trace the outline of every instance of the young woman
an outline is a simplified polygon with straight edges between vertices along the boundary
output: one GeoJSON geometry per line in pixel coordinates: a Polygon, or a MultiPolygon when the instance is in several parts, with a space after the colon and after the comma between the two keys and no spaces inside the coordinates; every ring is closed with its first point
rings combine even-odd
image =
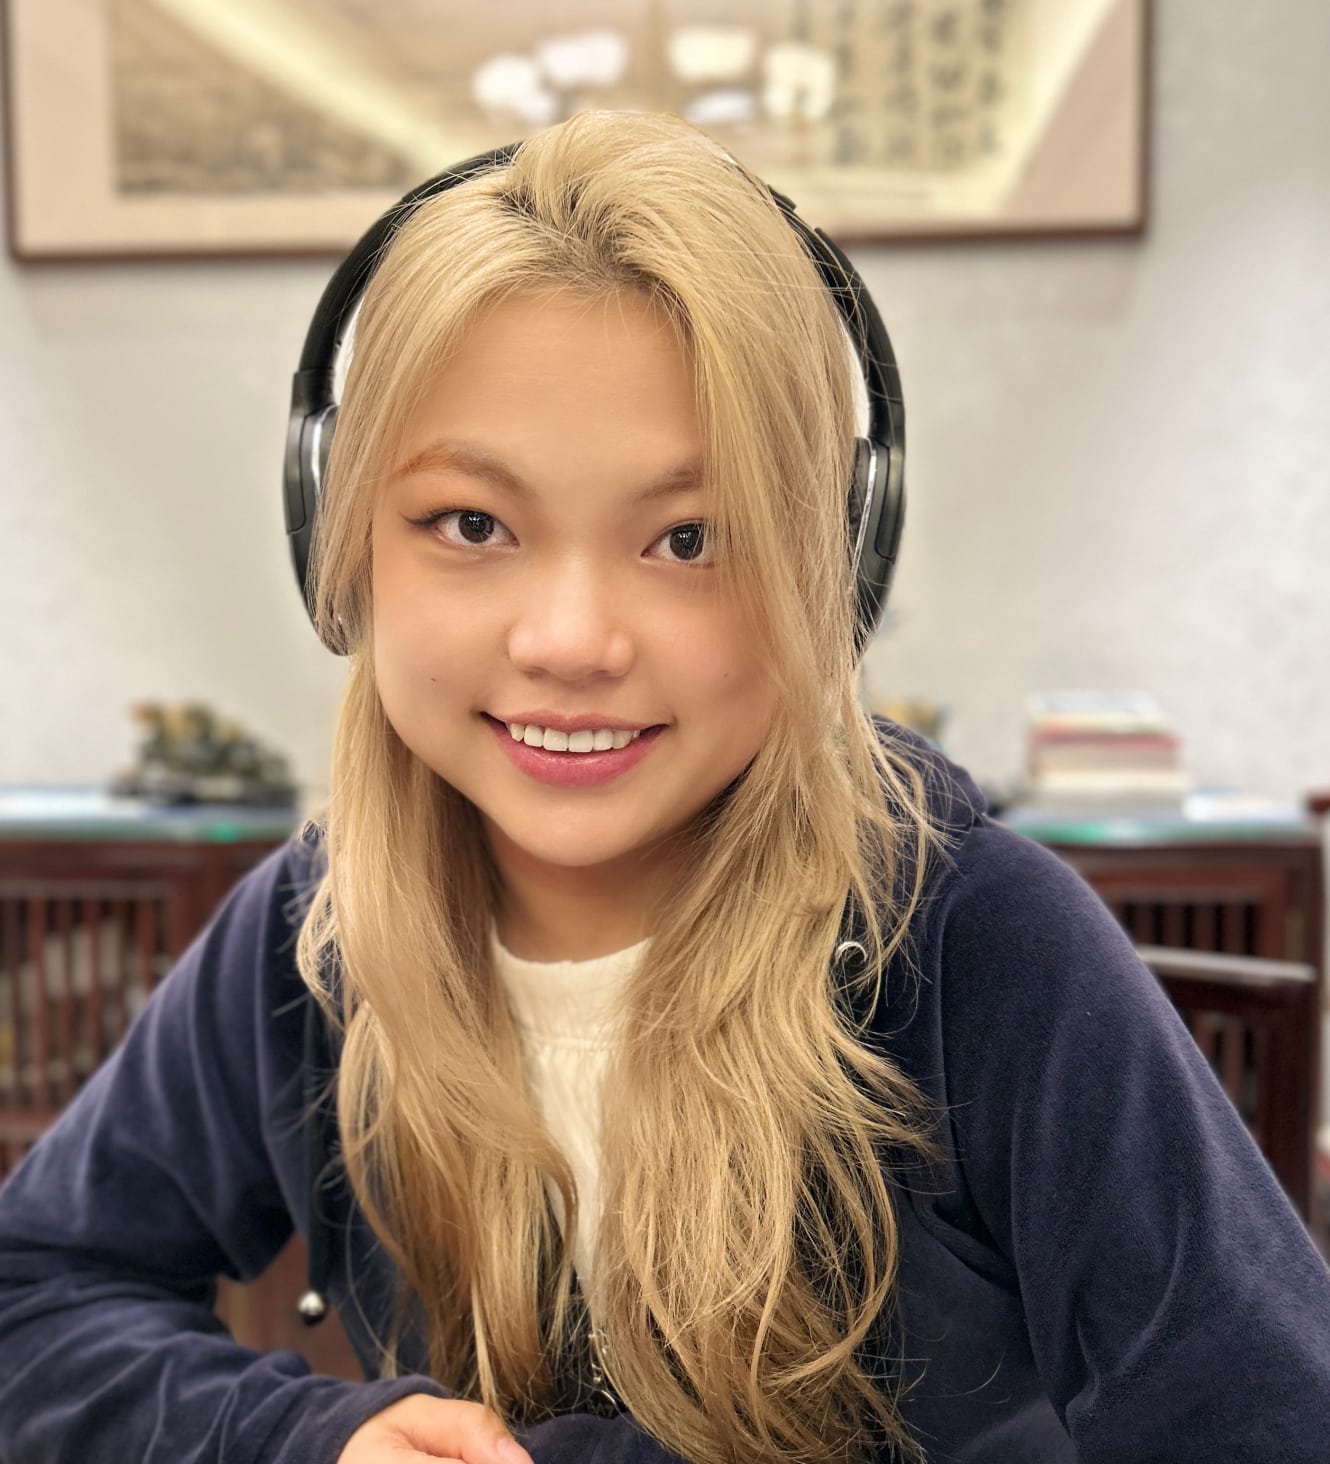
{"type": "Polygon", "coordinates": [[[366,290],[318,519],[311,585],[318,628],[350,661],[326,814],[241,882],[106,1064],[0,1194],[0,1460],[367,1464],[426,1459],[573,1461],[1081,1461],[1322,1460],[1330,1431],[1330,1282],[1295,1215],[1159,989],[1099,901],[1052,856],[991,822],[966,774],[858,707],[848,495],[855,447],[854,372],[835,304],[781,206],[705,136],[669,118],[588,114],[533,137],[514,157],[420,203],[397,229],[366,290]],[[257,1275],[295,1228],[310,1240],[317,1309],[326,1286],[366,1369],[363,1385],[312,1376],[297,1357],[240,1350],[209,1311],[214,1277],[257,1275]]]}

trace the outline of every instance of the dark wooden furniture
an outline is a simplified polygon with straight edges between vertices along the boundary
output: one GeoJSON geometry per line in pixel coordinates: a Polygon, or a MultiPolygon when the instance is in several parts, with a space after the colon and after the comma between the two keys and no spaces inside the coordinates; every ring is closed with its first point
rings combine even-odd
{"type": "MultiPolygon", "coordinates": [[[[139,813],[87,793],[0,789],[0,1181],[121,1036],[133,1015],[238,877],[291,833],[295,815],[202,809],[139,813]]],[[[1302,1215],[1314,1218],[1313,1151],[1318,1105],[1323,924],[1322,843],[1314,822],[1194,824],[1176,818],[1061,820],[1013,815],[1007,821],[1053,848],[1098,890],[1154,969],[1302,1215]]],[[[304,1287],[305,1248],[297,1238],[253,1286],[220,1285],[218,1309],[239,1341],[256,1348],[300,1351],[318,1371],[353,1378],[361,1375],[335,1315],[307,1330],[294,1310],[304,1287]]]]}
{"type": "Polygon", "coordinates": [[[1316,1132],[1320,1111],[1321,1010],[1324,981],[1324,888],[1321,831],[1311,819],[1191,821],[1175,815],[1060,819],[1012,812],[1005,817],[1015,828],[1045,843],[1086,878],[1129,932],[1167,991],[1295,1206],[1309,1223],[1317,1222],[1314,1181],[1316,1132]]]}
{"type": "Polygon", "coordinates": [[[239,875],[287,837],[297,821],[294,812],[205,809],[156,810],[85,789],[0,789],[0,1178],[7,1173],[117,1042],[151,990],[179,956],[239,875]]]}
{"type": "MultiPolygon", "coordinates": [[[[298,818],[293,811],[193,807],[161,811],[106,797],[94,789],[0,789],[0,1183],[121,1037],[152,988],[169,970],[236,880],[291,834],[298,818]]],[[[249,1287],[220,1282],[218,1310],[240,1342],[256,1348],[297,1347],[321,1370],[358,1378],[360,1374],[335,1316],[307,1332],[296,1319],[295,1305],[303,1290],[304,1247],[295,1239],[260,1281],[249,1287]]]]}

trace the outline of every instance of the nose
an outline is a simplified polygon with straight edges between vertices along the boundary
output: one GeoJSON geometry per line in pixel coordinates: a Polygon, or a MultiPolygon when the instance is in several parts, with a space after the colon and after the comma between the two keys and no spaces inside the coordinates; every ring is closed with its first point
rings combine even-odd
{"type": "Polygon", "coordinates": [[[509,631],[508,652],[514,667],[530,675],[545,674],[569,682],[621,677],[630,669],[635,658],[635,639],[627,619],[627,599],[611,570],[586,556],[569,556],[527,579],[509,631]]]}

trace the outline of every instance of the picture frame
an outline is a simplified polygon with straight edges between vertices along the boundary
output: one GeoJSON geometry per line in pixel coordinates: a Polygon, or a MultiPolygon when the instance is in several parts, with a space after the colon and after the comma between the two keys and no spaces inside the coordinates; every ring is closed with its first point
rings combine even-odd
{"type": "Polygon", "coordinates": [[[8,248],[19,261],[341,255],[400,194],[452,162],[517,138],[584,106],[645,107],[689,115],[841,243],[1141,235],[1148,223],[1151,0],[564,0],[506,0],[486,13],[454,0],[84,0],[3,0],[8,248]]]}

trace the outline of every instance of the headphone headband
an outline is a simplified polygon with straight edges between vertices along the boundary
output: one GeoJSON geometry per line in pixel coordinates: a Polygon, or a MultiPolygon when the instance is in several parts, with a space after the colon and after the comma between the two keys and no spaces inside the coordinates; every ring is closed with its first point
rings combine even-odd
{"type": "MultiPolygon", "coordinates": [[[[819,272],[853,345],[867,389],[869,413],[868,436],[856,439],[853,471],[846,502],[857,604],[855,650],[860,656],[880,621],[891,584],[904,520],[905,423],[900,374],[886,327],[864,282],[842,251],[823,231],[808,226],[788,197],[763,183],[819,272]]],[[[521,144],[512,143],[461,161],[411,190],[369,228],[336,269],[321,296],[308,329],[293,383],[284,472],[285,516],[297,583],[313,620],[308,575],[313,528],[337,410],[335,383],[339,356],[362,297],[395,233],[424,202],[462,182],[510,163],[521,144]]]]}

